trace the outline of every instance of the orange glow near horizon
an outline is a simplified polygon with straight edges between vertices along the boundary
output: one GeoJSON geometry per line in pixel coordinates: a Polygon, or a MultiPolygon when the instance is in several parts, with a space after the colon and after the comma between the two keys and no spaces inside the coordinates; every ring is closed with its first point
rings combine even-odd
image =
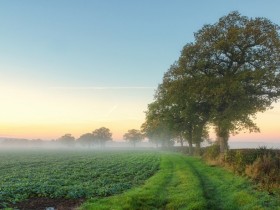
{"type": "Polygon", "coordinates": [[[96,129],[104,126],[105,127],[109,128],[113,135],[111,136],[115,140],[122,140],[123,134],[127,132],[130,128],[140,129],[141,123],[136,120],[131,120],[126,122],[125,121],[113,122],[95,122],[88,124],[81,124],[83,123],[75,124],[39,125],[13,125],[9,126],[5,125],[0,125],[1,129],[0,128],[1,135],[0,137],[15,138],[38,139],[49,140],[56,139],[63,135],[67,133],[71,133],[75,138],[79,138],[82,134],[86,133],[90,133],[96,129]]]}
{"type": "MultiPolygon", "coordinates": [[[[44,139],[49,140],[58,138],[66,133],[70,133],[77,138],[82,134],[87,133],[104,126],[110,129],[113,134],[113,140],[122,140],[123,134],[130,129],[139,129],[145,118],[144,112],[151,101],[154,90],[150,90],[108,89],[92,90],[70,89],[59,89],[45,88],[37,89],[29,87],[17,87],[1,86],[0,93],[2,97],[2,102],[0,112],[0,137],[38,139],[44,139]]],[[[259,127],[261,131],[260,133],[245,133],[242,131],[237,135],[230,137],[230,141],[276,141],[280,142],[280,125],[279,121],[280,111],[280,103],[276,103],[274,108],[258,114],[256,119],[254,120],[259,127]]],[[[215,136],[212,131],[210,139],[214,140],[215,136]]]]}
{"type": "Polygon", "coordinates": [[[118,90],[111,89],[105,90],[54,89],[50,88],[33,89],[25,87],[18,88],[1,86],[0,93],[2,97],[2,103],[0,111],[0,137],[39,139],[56,139],[66,133],[70,133],[77,138],[81,135],[85,133],[91,132],[96,129],[104,126],[109,128],[113,134],[113,140],[121,140],[124,133],[129,129],[139,129],[144,120],[144,112],[154,90],[134,90],[139,96],[131,94],[132,91],[124,89],[118,90]]]}

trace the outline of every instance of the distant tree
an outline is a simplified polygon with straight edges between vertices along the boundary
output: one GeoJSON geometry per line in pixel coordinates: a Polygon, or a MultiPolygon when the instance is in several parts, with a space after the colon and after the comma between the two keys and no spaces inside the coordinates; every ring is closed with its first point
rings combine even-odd
{"type": "Polygon", "coordinates": [[[142,134],[140,130],[132,129],[130,130],[128,130],[128,132],[124,134],[123,138],[131,143],[132,143],[132,144],[135,148],[136,144],[136,143],[140,142],[144,139],[144,135],[142,134]]]}
{"type": "Polygon", "coordinates": [[[58,142],[64,145],[70,146],[74,146],[75,142],[75,138],[70,134],[66,134],[57,139],[57,143],[58,142]]]}
{"type": "Polygon", "coordinates": [[[101,128],[94,130],[92,134],[93,134],[94,138],[102,148],[103,147],[105,146],[106,141],[108,141],[112,140],[112,134],[109,129],[105,127],[101,127],[101,128]]]}
{"type": "Polygon", "coordinates": [[[34,139],[29,142],[32,144],[38,146],[42,146],[45,142],[41,139],[34,139]]]}
{"type": "Polygon", "coordinates": [[[96,140],[95,136],[91,133],[86,133],[82,135],[77,139],[77,143],[78,142],[82,145],[89,147],[91,147],[91,144],[92,146],[95,140],[96,140]]]}

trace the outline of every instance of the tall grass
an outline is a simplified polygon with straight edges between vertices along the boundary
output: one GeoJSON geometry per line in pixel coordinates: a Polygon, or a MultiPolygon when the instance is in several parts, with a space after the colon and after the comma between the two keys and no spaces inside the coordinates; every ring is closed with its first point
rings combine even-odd
{"type": "Polygon", "coordinates": [[[203,157],[208,161],[212,163],[214,162],[227,168],[240,175],[244,175],[250,178],[261,187],[271,192],[276,190],[280,188],[280,150],[267,149],[266,147],[261,147],[257,149],[242,149],[230,150],[226,153],[221,155],[218,152],[218,145],[212,145],[205,150],[203,157]]]}

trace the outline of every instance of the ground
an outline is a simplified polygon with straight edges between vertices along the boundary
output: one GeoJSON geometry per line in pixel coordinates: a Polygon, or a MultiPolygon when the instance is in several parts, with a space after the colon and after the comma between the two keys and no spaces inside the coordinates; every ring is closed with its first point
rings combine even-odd
{"type": "Polygon", "coordinates": [[[30,199],[23,201],[13,206],[21,210],[46,210],[46,208],[49,208],[49,210],[54,210],[51,208],[54,208],[56,210],[74,210],[84,202],[84,199],[67,199],[59,198],[61,199],[42,198],[30,198],[30,199]]]}
{"type": "MultiPolygon", "coordinates": [[[[260,210],[280,210],[280,197],[277,193],[272,195],[265,191],[258,190],[256,186],[246,178],[238,176],[220,167],[207,165],[201,158],[186,156],[178,153],[158,152],[145,154],[141,152],[134,153],[107,153],[91,154],[71,153],[60,159],[52,154],[52,158],[59,161],[55,164],[62,168],[61,161],[68,161],[63,170],[57,170],[52,180],[50,174],[45,175],[44,170],[40,173],[34,169],[49,162],[48,155],[38,161],[38,156],[23,159],[21,164],[18,164],[18,158],[10,159],[11,155],[4,162],[4,155],[2,161],[3,166],[0,170],[3,172],[0,194],[1,199],[6,198],[3,189],[11,189],[18,193],[15,199],[20,198],[21,192],[31,196],[30,191],[40,193],[26,200],[19,202],[11,206],[23,210],[47,210],[66,210],[76,209],[83,210],[101,210],[113,209],[117,210],[130,209],[140,210],[163,209],[210,210],[249,210],[253,209],[260,210]],[[69,195],[90,195],[88,199],[82,197],[68,199],[62,198],[52,198],[62,189],[69,195]],[[130,181],[136,185],[123,186],[123,182],[130,181]],[[33,182],[29,177],[38,178],[37,182],[33,182]],[[74,171],[78,168],[77,175],[72,178],[74,171]],[[54,186],[49,185],[53,180],[57,180],[54,186]],[[71,164],[71,172],[65,172],[71,164]],[[19,175],[19,170],[13,170],[24,167],[19,175]],[[90,186],[86,185],[92,182],[92,178],[95,182],[90,186]],[[50,196],[38,196],[44,193],[50,196]],[[69,162],[69,157],[75,158],[69,162]],[[78,185],[72,184],[78,181],[78,185]]],[[[6,193],[12,200],[14,194],[7,191],[6,193]]]]}

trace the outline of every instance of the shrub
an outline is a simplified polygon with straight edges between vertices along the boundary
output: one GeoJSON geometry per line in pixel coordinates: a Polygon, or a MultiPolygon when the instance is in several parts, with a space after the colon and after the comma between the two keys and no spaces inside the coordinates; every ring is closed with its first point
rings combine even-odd
{"type": "Polygon", "coordinates": [[[207,159],[214,160],[215,160],[219,157],[220,153],[220,148],[218,144],[216,143],[214,143],[214,144],[206,148],[204,151],[203,157],[207,159]]]}
{"type": "Polygon", "coordinates": [[[230,167],[233,171],[239,174],[243,174],[244,171],[246,166],[246,156],[242,151],[234,150],[229,150],[224,156],[224,161],[226,165],[230,167]]]}
{"type": "Polygon", "coordinates": [[[265,188],[269,190],[275,187],[279,187],[280,185],[280,156],[278,155],[273,157],[271,154],[266,154],[262,156],[257,158],[251,165],[247,165],[245,172],[247,176],[248,176],[265,188]]]}
{"type": "Polygon", "coordinates": [[[204,149],[204,158],[211,164],[218,164],[224,166],[228,168],[234,172],[240,175],[246,175],[261,186],[268,190],[275,188],[280,187],[280,150],[267,149],[266,147],[261,147],[257,149],[242,149],[230,150],[226,153],[220,156],[219,149],[219,145],[215,144],[204,149]]]}

